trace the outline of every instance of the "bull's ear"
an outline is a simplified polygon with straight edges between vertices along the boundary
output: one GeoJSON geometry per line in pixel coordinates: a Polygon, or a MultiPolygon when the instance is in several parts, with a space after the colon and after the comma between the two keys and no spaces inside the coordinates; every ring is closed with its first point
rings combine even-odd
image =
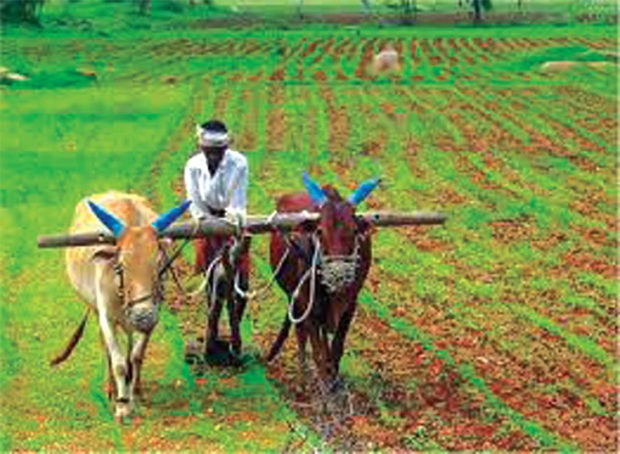
{"type": "Polygon", "coordinates": [[[115,237],[119,237],[123,232],[125,227],[122,221],[99,205],[89,199],[87,202],[89,207],[95,216],[113,233],[115,237]]]}
{"type": "Polygon", "coordinates": [[[379,178],[375,178],[366,181],[359,185],[356,189],[347,200],[354,205],[357,205],[367,198],[370,193],[377,187],[381,180],[379,178]]]}
{"type": "Polygon", "coordinates": [[[103,248],[98,250],[91,256],[90,260],[94,262],[109,262],[117,259],[118,255],[118,249],[113,247],[109,247],[107,248],[103,248]]]}
{"type": "Polygon", "coordinates": [[[164,230],[185,212],[191,203],[191,200],[187,200],[165,213],[161,214],[156,220],[152,222],[152,226],[157,232],[161,232],[164,230]]]}
{"type": "Polygon", "coordinates": [[[303,176],[303,183],[307,190],[313,202],[319,205],[319,206],[323,204],[327,199],[327,198],[322,188],[315,182],[311,179],[306,171],[304,171],[303,176]]]}

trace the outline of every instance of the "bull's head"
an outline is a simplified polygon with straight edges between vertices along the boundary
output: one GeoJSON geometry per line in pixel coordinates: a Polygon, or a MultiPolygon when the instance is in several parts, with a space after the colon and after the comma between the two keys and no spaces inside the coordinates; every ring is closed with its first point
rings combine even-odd
{"type": "Polygon", "coordinates": [[[100,250],[93,259],[106,261],[114,269],[116,290],[121,300],[125,314],[130,324],[136,329],[143,332],[148,332],[154,327],[158,319],[158,306],[162,296],[159,266],[161,262],[158,234],[165,229],[180,216],[188,207],[191,202],[187,201],[158,217],[150,224],[139,226],[126,226],[122,220],[95,203],[89,200],[88,205],[97,218],[116,236],[116,247],[100,250]]]}
{"type": "Polygon", "coordinates": [[[328,289],[334,291],[353,280],[357,258],[357,249],[361,235],[365,234],[369,224],[355,214],[356,208],[377,186],[381,180],[377,178],[368,180],[358,186],[354,192],[345,201],[336,190],[330,186],[321,187],[304,172],[303,182],[313,202],[320,207],[320,217],[318,221],[316,234],[321,246],[322,264],[324,276],[334,275],[332,280],[340,282],[338,284],[326,282],[328,289]]]}

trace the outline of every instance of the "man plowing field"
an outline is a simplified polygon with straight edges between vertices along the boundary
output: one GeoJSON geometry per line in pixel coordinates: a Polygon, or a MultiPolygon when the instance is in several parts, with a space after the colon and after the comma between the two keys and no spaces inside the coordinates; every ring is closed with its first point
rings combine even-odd
{"type": "MultiPolygon", "coordinates": [[[[197,127],[198,146],[199,150],[186,164],[184,178],[188,197],[191,201],[190,212],[196,222],[211,218],[224,218],[239,227],[244,224],[246,215],[246,195],[248,183],[248,170],[247,159],[240,153],[229,148],[230,137],[225,124],[217,120],[210,120],[197,127]]],[[[232,347],[234,354],[239,355],[241,350],[241,340],[239,326],[247,301],[249,270],[249,236],[242,237],[240,228],[234,234],[212,235],[195,240],[196,262],[196,271],[205,273],[207,293],[208,317],[206,336],[206,353],[220,355],[228,353],[228,345],[218,339],[218,324],[222,308],[222,301],[226,299],[230,322],[232,347]]]]}
{"type": "MultiPolygon", "coordinates": [[[[163,296],[162,281],[164,274],[181,251],[182,246],[169,257],[160,245],[162,239],[197,239],[197,264],[209,279],[209,313],[206,353],[221,353],[230,361],[228,345],[218,339],[217,325],[223,297],[227,300],[231,323],[233,353],[240,353],[239,322],[246,303],[249,241],[239,234],[240,225],[224,219],[235,208],[244,207],[247,170],[244,160],[227,165],[226,150],[220,152],[219,160],[202,155],[210,180],[202,180],[199,172],[193,175],[193,157],[187,167],[188,192],[204,207],[192,213],[196,218],[193,222],[172,223],[189,207],[189,201],[158,217],[143,197],[112,192],[80,202],[69,234],[38,237],[38,247],[67,247],[67,269],[71,283],[97,313],[109,361],[112,384],[116,392],[115,416],[121,420],[131,412],[138,387],[141,367],[147,342],[158,318],[158,308],[163,296]],[[116,339],[115,326],[128,333],[128,350],[122,352],[116,339]],[[240,204],[229,204],[235,189],[240,204]],[[215,192],[201,192],[210,181],[215,192]],[[231,179],[218,180],[218,169],[231,179]],[[217,168],[209,167],[212,158],[219,163],[217,168]],[[228,183],[223,196],[218,186],[228,183]],[[205,200],[219,205],[215,207],[205,204],[205,200]]],[[[305,344],[310,340],[314,360],[321,382],[331,388],[336,384],[346,336],[354,314],[358,295],[370,266],[370,227],[441,224],[446,217],[438,213],[357,213],[356,208],[379,183],[376,179],[363,182],[348,199],[342,199],[336,190],[328,186],[321,187],[305,175],[304,182],[308,193],[285,195],[278,201],[277,212],[267,216],[248,216],[242,225],[244,234],[271,234],[271,263],[274,270],[272,279],[277,281],[288,297],[288,313],[269,355],[270,360],[279,352],[292,324],[296,327],[300,360],[305,370],[305,344]]],[[[59,364],[67,358],[81,337],[86,320],[85,316],[68,346],[51,364],[59,364]]],[[[201,126],[201,143],[224,140],[222,131],[210,138],[201,126]]],[[[241,208],[236,214],[246,215],[241,208]]]]}

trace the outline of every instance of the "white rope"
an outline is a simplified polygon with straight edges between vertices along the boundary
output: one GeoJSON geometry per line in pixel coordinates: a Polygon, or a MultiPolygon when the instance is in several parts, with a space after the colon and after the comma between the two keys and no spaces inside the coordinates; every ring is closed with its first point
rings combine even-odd
{"type": "Polygon", "coordinates": [[[313,308],[315,298],[316,280],[316,269],[320,252],[320,244],[318,238],[314,237],[315,249],[311,266],[302,277],[291,297],[288,312],[289,319],[292,324],[296,325],[307,319],[313,308]],[[303,285],[308,278],[309,275],[311,277],[309,299],[306,309],[302,316],[296,319],[293,314],[294,304],[303,285]]]}
{"type": "Polygon", "coordinates": [[[278,211],[274,210],[268,217],[267,216],[266,223],[272,225],[273,223],[274,218],[278,215],[278,211]]]}
{"type": "Polygon", "coordinates": [[[196,291],[190,293],[189,296],[192,299],[196,297],[202,293],[206,287],[207,283],[207,277],[203,278],[202,282],[196,291]]]}
{"type": "MultiPolygon", "coordinates": [[[[217,298],[217,287],[220,279],[215,279],[215,275],[211,285],[211,295],[209,307],[209,311],[211,311],[214,305],[217,298]]],[[[208,282],[210,276],[214,268],[217,263],[221,262],[222,258],[219,254],[211,263],[207,269],[207,271],[205,274],[205,281],[208,282]]]]}
{"type": "MultiPolygon", "coordinates": [[[[196,297],[202,293],[205,289],[208,284],[209,276],[217,262],[221,261],[221,256],[217,256],[212,261],[208,267],[206,273],[205,271],[205,276],[201,284],[197,290],[193,292],[189,295],[192,299],[196,297]]],[[[210,300],[209,310],[212,307],[214,299],[216,295],[217,282],[214,282],[212,290],[211,301],[210,300]]]]}
{"type": "Polygon", "coordinates": [[[189,294],[190,298],[194,298],[200,294],[204,291],[208,283],[208,277],[213,267],[216,263],[217,261],[221,260],[221,256],[217,256],[211,263],[207,269],[206,273],[203,275],[205,276],[202,282],[197,290],[189,294]]]}
{"type": "Polygon", "coordinates": [[[238,295],[244,298],[250,299],[254,299],[258,296],[262,296],[273,284],[282,267],[290,252],[288,248],[278,264],[275,270],[272,274],[267,284],[263,287],[257,290],[250,292],[246,292],[240,288],[239,283],[239,278],[240,272],[237,270],[234,281],[234,288],[238,295]]]}
{"type": "MultiPolygon", "coordinates": [[[[285,253],[281,259],[266,285],[260,289],[249,292],[245,292],[239,285],[239,278],[240,272],[237,270],[234,281],[234,289],[237,294],[243,298],[249,299],[253,299],[259,296],[262,296],[266,291],[270,289],[274,282],[290,252],[290,248],[287,248],[285,253]]],[[[273,219],[279,214],[277,210],[275,210],[266,218],[266,223],[273,226],[273,219]]]]}

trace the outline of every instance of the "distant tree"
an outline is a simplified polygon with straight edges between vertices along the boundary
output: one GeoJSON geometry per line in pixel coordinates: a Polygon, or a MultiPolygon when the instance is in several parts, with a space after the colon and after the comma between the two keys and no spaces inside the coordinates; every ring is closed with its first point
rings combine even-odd
{"type": "Polygon", "coordinates": [[[300,18],[302,18],[302,12],[303,4],[303,0],[297,0],[297,13],[300,18]]]}
{"type": "Polygon", "coordinates": [[[408,24],[413,23],[414,17],[413,17],[416,11],[416,0],[400,0],[400,9],[402,16],[403,23],[408,24]]]}
{"type": "Polygon", "coordinates": [[[474,12],[474,22],[478,22],[482,20],[482,0],[471,0],[472,5],[474,12]]]}
{"type": "Polygon", "coordinates": [[[151,9],[151,0],[136,0],[140,14],[141,14],[145,15],[149,13],[151,9]]]}
{"type": "Polygon", "coordinates": [[[45,0],[0,0],[0,22],[11,21],[24,22],[36,24],[39,24],[38,15],[38,11],[42,6],[45,0]]]}
{"type": "MultiPolygon", "coordinates": [[[[490,11],[492,8],[492,0],[458,0],[459,7],[463,7],[463,3],[468,3],[471,5],[473,12],[473,18],[474,22],[482,22],[482,11],[490,11]]],[[[520,5],[520,0],[518,0],[520,5]]]]}
{"type": "Polygon", "coordinates": [[[403,23],[408,24],[412,23],[414,19],[414,15],[417,10],[416,0],[399,0],[396,2],[391,0],[387,0],[385,3],[386,7],[399,12],[401,16],[403,23]]]}

